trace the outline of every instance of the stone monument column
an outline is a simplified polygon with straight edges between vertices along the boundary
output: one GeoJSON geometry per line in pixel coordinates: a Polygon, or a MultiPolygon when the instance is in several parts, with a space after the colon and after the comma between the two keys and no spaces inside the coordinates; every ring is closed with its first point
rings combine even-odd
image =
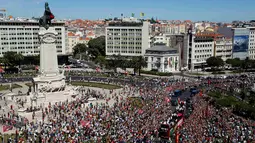
{"type": "Polygon", "coordinates": [[[40,71],[42,75],[47,76],[55,76],[59,74],[58,64],[57,57],[57,52],[56,45],[57,37],[58,33],[55,31],[54,27],[50,27],[46,30],[44,27],[40,27],[39,36],[40,44],[40,71]]]}

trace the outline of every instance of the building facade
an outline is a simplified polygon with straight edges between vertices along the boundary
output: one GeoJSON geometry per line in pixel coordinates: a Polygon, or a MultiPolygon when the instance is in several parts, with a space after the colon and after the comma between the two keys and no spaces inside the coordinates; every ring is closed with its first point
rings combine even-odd
{"type": "Polygon", "coordinates": [[[177,49],[175,48],[171,48],[167,46],[164,44],[158,44],[146,50],[145,57],[145,59],[147,63],[147,67],[146,67],[143,69],[148,71],[155,70],[156,70],[160,72],[178,72],[179,70],[179,54],[177,49]]]}
{"type": "Polygon", "coordinates": [[[120,22],[118,23],[108,24],[110,25],[106,27],[106,55],[110,56],[111,55],[117,55],[119,54],[125,56],[137,56],[144,55],[147,48],[149,48],[149,22],[138,23],[136,22],[128,22],[122,23],[124,22],[120,22]]]}
{"type": "Polygon", "coordinates": [[[248,54],[249,56],[248,55],[249,59],[250,59],[254,60],[255,58],[255,27],[248,27],[249,31],[249,39],[248,50],[248,54]]]}
{"type": "Polygon", "coordinates": [[[194,34],[192,41],[193,40],[191,51],[191,70],[199,69],[203,68],[204,65],[206,65],[206,60],[211,57],[214,56],[214,40],[215,34],[204,33],[194,34]]]}
{"type": "MultiPolygon", "coordinates": [[[[37,55],[40,53],[39,44],[38,34],[39,30],[39,24],[40,23],[31,21],[32,22],[26,21],[0,21],[0,51],[0,57],[2,57],[7,51],[11,51],[23,54],[24,56],[37,55]]],[[[52,23],[55,29],[58,33],[56,45],[57,49],[57,54],[61,54],[61,55],[65,54],[68,50],[68,46],[67,34],[65,26],[65,23],[59,22],[55,22],[57,23],[52,23]]]]}
{"type": "Polygon", "coordinates": [[[215,48],[214,52],[215,50],[214,55],[215,57],[219,57],[224,61],[228,60],[226,59],[231,59],[232,57],[232,38],[230,39],[228,39],[222,36],[215,38],[215,48]]]}

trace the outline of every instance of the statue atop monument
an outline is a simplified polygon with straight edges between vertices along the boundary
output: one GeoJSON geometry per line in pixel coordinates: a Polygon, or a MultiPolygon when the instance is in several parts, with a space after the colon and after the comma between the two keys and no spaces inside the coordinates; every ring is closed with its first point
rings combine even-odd
{"type": "Polygon", "coordinates": [[[49,5],[46,1],[45,5],[45,9],[44,14],[39,20],[39,26],[41,27],[45,27],[43,28],[48,29],[51,25],[51,20],[55,19],[54,18],[54,16],[51,11],[49,7],[49,5]]]}

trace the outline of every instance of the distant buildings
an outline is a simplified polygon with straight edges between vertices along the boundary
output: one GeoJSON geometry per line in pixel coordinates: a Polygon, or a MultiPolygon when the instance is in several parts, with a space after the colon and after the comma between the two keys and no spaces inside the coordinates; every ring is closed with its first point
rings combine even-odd
{"type": "Polygon", "coordinates": [[[141,22],[114,22],[109,24],[106,28],[106,55],[110,56],[111,55],[117,55],[119,54],[125,56],[138,56],[142,55],[142,57],[145,53],[145,50],[149,48],[149,22],[144,21],[143,23],[141,22]]]}
{"type": "Polygon", "coordinates": [[[95,38],[94,34],[91,32],[90,32],[88,37],[84,36],[85,35],[80,35],[78,31],[78,33],[68,32],[68,48],[69,46],[68,51],[68,52],[70,55],[73,51],[74,46],[76,46],[78,44],[83,44],[87,45],[89,41],[93,38],[95,38]]]}

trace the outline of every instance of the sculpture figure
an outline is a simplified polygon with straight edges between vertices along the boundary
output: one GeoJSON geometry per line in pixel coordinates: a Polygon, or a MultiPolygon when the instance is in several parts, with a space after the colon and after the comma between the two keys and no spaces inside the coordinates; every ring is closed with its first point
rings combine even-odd
{"type": "Polygon", "coordinates": [[[43,28],[48,29],[51,25],[51,20],[54,19],[54,16],[51,11],[49,7],[49,5],[46,1],[45,5],[45,9],[44,14],[41,18],[33,18],[39,20],[39,26],[41,27],[45,27],[43,28]]]}

